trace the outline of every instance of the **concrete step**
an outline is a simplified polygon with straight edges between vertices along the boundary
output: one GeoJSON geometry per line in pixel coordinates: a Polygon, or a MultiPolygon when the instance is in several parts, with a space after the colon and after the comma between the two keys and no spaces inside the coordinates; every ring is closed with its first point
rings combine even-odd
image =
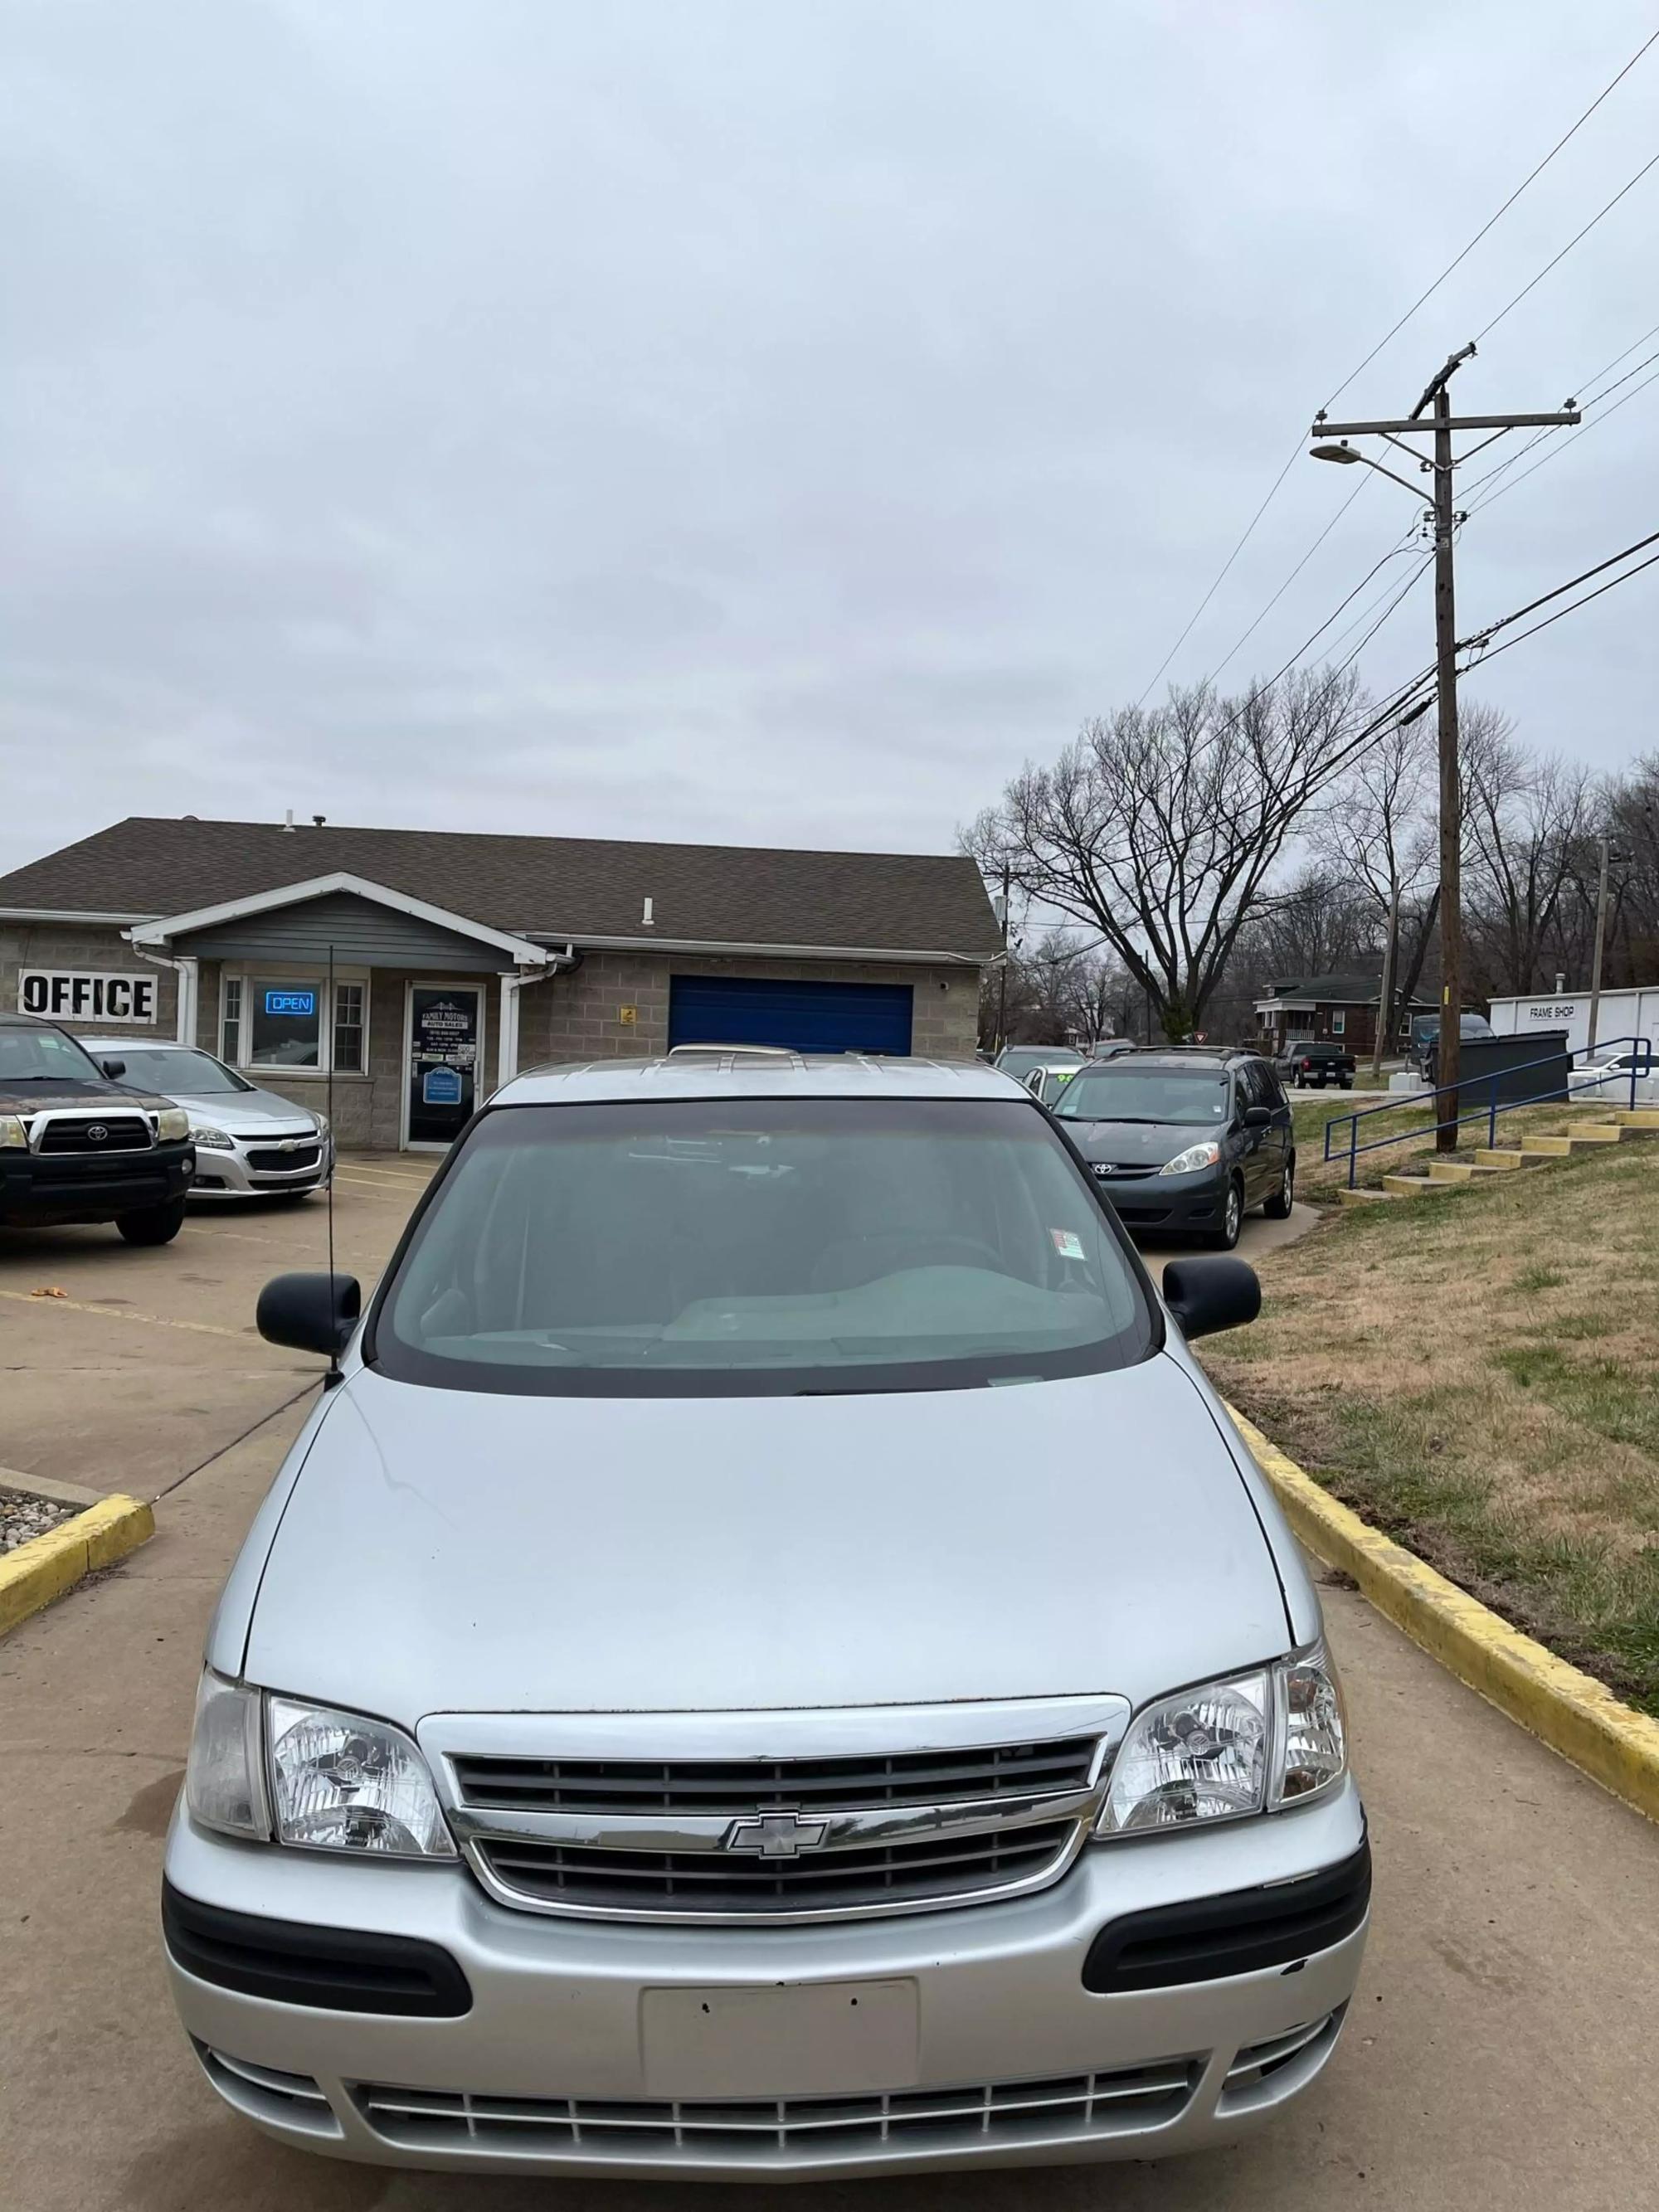
{"type": "Polygon", "coordinates": [[[1428,1172],[1430,1180],[1435,1183],[1462,1184],[1473,1181],[1476,1170],[1473,1164],[1462,1162],[1436,1160],[1430,1164],[1428,1172]]]}
{"type": "Polygon", "coordinates": [[[1339,1203],[1349,1206],[1363,1206],[1387,1200],[1392,1194],[1376,1188],[1340,1187],[1338,1192],[1339,1203]]]}
{"type": "Polygon", "coordinates": [[[1625,1133],[1623,1127],[1615,1121],[1582,1124],[1569,1132],[1569,1142],[1574,1145],[1604,1145],[1620,1143],[1625,1133]]]}
{"type": "Polygon", "coordinates": [[[1474,1159],[1478,1165],[1497,1171],[1521,1169],[1526,1163],[1527,1156],[1521,1149],[1493,1149],[1482,1147],[1475,1150],[1474,1159]]]}
{"type": "Polygon", "coordinates": [[[1525,1140],[1522,1156],[1559,1158],[1571,1157],[1573,1140],[1565,1134],[1528,1136],[1525,1140]]]}
{"type": "Polygon", "coordinates": [[[1619,1109],[1610,1118],[1623,1127],[1633,1130],[1659,1130],[1659,1106],[1619,1109]]]}
{"type": "Polygon", "coordinates": [[[1382,1178],[1382,1189],[1390,1195],[1412,1196],[1425,1194],[1443,1194],[1456,1186],[1453,1182],[1433,1179],[1429,1176],[1419,1176],[1390,1173],[1382,1178]]]}

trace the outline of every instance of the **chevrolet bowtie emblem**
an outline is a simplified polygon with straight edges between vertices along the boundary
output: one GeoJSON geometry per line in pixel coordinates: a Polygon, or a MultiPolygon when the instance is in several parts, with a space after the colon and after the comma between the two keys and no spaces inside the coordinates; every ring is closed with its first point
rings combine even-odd
{"type": "Polygon", "coordinates": [[[769,1858],[792,1857],[821,1844],[828,1831],[828,1822],[805,1819],[792,1809],[769,1813],[735,1822],[726,1836],[724,1847],[728,1850],[747,1852],[769,1858]]]}

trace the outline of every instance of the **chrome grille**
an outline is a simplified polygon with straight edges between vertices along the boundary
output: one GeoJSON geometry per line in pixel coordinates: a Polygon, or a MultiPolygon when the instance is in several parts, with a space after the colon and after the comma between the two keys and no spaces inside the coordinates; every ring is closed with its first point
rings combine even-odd
{"type": "Polygon", "coordinates": [[[963,1803],[1005,1796],[1089,1787],[1096,1747],[1094,1737],[1082,1736],[1053,1742],[893,1754],[886,1757],[758,1761],[541,1759],[459,1756],[453,1761],[458,1786],[466,1803],[482,1808],[614,1813],[679,1811],[738,1815],[770,1809],[963,1803]]]}
{"type": "Polygon", "coordinates": [[[610,1918],[776,1923],[932,1910],[1034,1890],[1058,1879],[1077,1856],[1097,1817],[1108,1760],[1129,1717],[1127,1700],[1109,1696],[922,1708],[846,1708],[795,1713],[434,1716],[421,1727],[455,1836],[480,1882],[499,1902],[524,1910],[610,1918]]]}
{"type": "Polygon", "coordinates": [[[918,2154],[1120,2134],[1164,2124],[1178,2117],[1194,2094],[1204,2062],[1197,2057],[1066,2077],[849,2097],[656,2102],[501,2097],[358,2084],[353,2096],[365,2123],[385,2142],[408,2149],[460,2148],[633,2164],[753,2163],[768,2168],[857,2159],[896,2147],[918,2154]]]}
{"type": "Polygon", "coordinates": [[[642,1905],[753,1916],[811,1911],[852,1911],[901,1899],[918,1907],[936,1897],[993,1888],[1046,1872],[1065,1862],[1077,1824],[1069,1820],[1032,1826],[872,1847],[820,1850],[786,1863],[742,1857],[730,1851],[670,1853],[526,1843],[480,1842],[479,1852],[501,1883],[528,1897],[606,1910],[634,1911],[642,1905]]]}

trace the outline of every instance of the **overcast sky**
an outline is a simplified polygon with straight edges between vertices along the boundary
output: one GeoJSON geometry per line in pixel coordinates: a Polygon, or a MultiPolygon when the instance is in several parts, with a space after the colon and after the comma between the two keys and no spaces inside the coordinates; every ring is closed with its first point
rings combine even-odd
{"type": "MultiPolygon", "coordinates": [[[[774,843],[939,850],[1012,772],[1145,687],[1315,410],[1656,26],[1648,0],[0,0],[0,866],[11,866],[128,812],[182,813],[774,843]]],[[[1659,145],[1659,46],[1345,398],[1340,410],[1405,412],[1445,353],[1483,325],[1659,145]]],[[[1658,384],[1467,526],[1460,544],[1460,629],[1495,616],[1657,526],[1658,384]]],[[[1493,333],[1455,385],[1463,409],[1554,407],[1656,322],[1656,169],[1493,333]]],[[[1659,740],[1659,569],[1496,662],[1474,688],[1510,708],[1531,740],[1610,767],[1659,740]]],[[[1301,461],[1169,673],[1195,679],[1220,660],[1353,485],[1353,474],[1301,461]]],[[[1274,668],[1395,541],[1413,514],[1405,494],[1374,478],[1223,678],[1274,668]]],[[[1364,655],[1376,688],[1413,672],[1431,644],[1425,584],[1364,655]]]]}

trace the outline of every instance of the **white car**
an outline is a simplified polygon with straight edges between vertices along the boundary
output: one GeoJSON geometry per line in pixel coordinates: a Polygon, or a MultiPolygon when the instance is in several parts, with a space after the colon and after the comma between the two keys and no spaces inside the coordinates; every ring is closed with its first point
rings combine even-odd
{"type": "Polygon", "coordinates": [[[1651,1054],[1632,1049],[1609,1054],[1603,1047],[1600,1057],[1587,1057],[1585,1064],[1574,1067],[1569,1079],[1569,1096],[1575,1101],[1626,1107],[1659,1104],[1659,1067],[1651,1054]]]}
{"type": "Polygon", "coordinates": [[[206,1050],[181,1044],[107,1036],[82,1041],[109,1076],[171,1099],[188,1111],[197,1162],[190,1196],[221,1200],[270,1195],[302,1197],[326,1186],[333,1171],[335,1146],[326,1118],[252,1083],[206,1050]]]}

